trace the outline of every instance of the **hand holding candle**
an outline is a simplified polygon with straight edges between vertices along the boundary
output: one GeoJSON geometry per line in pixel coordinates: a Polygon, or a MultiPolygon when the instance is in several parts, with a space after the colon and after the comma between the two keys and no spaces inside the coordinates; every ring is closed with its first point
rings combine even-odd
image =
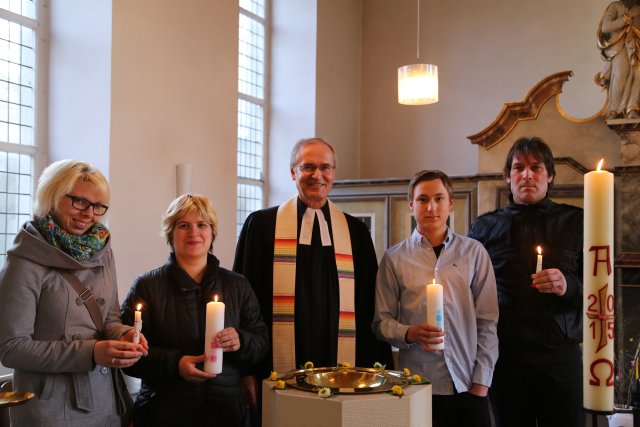
{"type": "Polygon", "coordinates": [[[139,344],[140,340],[140,333],[142,329],[141,308],[141,304],[138,304],[135,311],[134,324],[134,330],[133,343],[135,344],[139,344]]]}
{"type": "Polygon", "coordinates": [[[542,271],[542,251],[541,246],[537,246],[537,254],[538,252],[537,258],[536,269],[536,273],[540,273],[538,272],[542,271]]]}
{"type": "Polygon", "coordinates": [[[218,343],[218,347],[222,349],[223,352],[232,352],[240,350],[240,339],[238,333],[234,327],[227,327],[218,333],[215,337],[218,343]]]}
{"type": "Polygon", "coordinates": [[[206,318],[205,341],[204,351],[206,358],[204,365],[204,371],[208,373],[218,374],[222,372],[223,358],[223,350],[218,346],[216,336],[218,333],[224,329],[224,321],[225,307],[224,303],[216,301],[218,298],[216,294],[213,301],[208,303],[206,307],[206,318]]]}
{"type": "MultiPolygon", "coordinates": [[[[441,284],[435,283],[435,277],[432,284],[428,284],[426,288],[427,300],[427,318],[426,322],[431,325],[436,326],[444,332],[443,309],[443,288],[441,284]]],[[[430,345],[430,348],[438,350],[444,349],[444,342],[441,343],[430,345]]]]}

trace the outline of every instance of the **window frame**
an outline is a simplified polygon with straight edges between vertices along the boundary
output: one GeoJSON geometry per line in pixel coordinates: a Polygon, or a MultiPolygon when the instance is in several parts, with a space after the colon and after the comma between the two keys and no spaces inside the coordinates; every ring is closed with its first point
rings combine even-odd
{"type": "MultiPolygon", "coordinates": [[[[35,191],[37,187],[37,180],[46,164],[47,147],[48,105],[48,73],[50,28],[49,23],[49,0],[34,0],[36,17],[34,19],[0,8],[0,18],[10,21],[22,26],[31,28],[34,32],[35,43],[34,88],[34,101],[33,112],[34,116],[33,127],[33,146],[4,142],[0,142],[0,151],[32,156],[31,186],[32,206],[35,200],[35,191]]],[[[18,224],[18,228],[14,230],[6,230],[4,234],[8,236],[17,234],[22,224],[18,224]]],[[[6,251],[10,248],[12,242],[6,241],[6,251]]],[[[7,253],[1,255],[3,264],[7,253]]],[[[33,209],[28,216],[33,217],[33,209]]]]}
{"type": "MultiPolygon", "coordinates": [[[[237,107],[241,99],[242,100],[262,107],[263,123],[262,133],[263,137],[262,146],[262,152],[261,179],[258,180],[239,176],[236,172],[237,181],[236,188],[237,201],[236,204],[236,218],[239,210],[239,205],[240,195],[237,190],[239,185],[243,184],[257,186],[261,188],[262,192],[262,197],[260,209],[264,208],[268,199],[268,190],[267,186],[268,166],[269,131],[268,126],[269,120],[269,116],[270,78],[269,74],[270,68],[270,38],[271,34],[270,19],[270,12],[271,0],[264,0],[264,19],[247,9],[242,8],[239,4],[239,9],[238,20],[243,15],[262,24],[264,29],[264,48],[263,93],[264,99],[257,98],[253,96],[242,93],[238,89],[237,107]]],[[[239,238],[240,223],[236,219],[236,226],[238,230],[235,237],[239,238]]],[[[237,133],[236,138],[237,145],[240,137],[237,133]]],[[[236,153],[239,154],[239,147],[236,145],[236,153]]],[[[236,111],[239,112],[238,106],[236,111]]],[[[240,52],[238,48],[238,56],[240,52]]]]}

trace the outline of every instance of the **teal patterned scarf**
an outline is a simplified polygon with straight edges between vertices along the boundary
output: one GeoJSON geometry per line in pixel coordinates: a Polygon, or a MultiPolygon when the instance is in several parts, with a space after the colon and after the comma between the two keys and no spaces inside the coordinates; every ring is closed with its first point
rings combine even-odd
{"type": "Polygon", "coordinates": [[[109,232],[107,228],[99,222],[95,222],[85,234],[81,235],[72,234],[63,229],[56,223],[51,215],[43,217],[36,217],[34,220],[36,227],[49,243],[55,247],[60,249],[78,261],[86,261],[92,258],[98,252],[103,249],[109,236],[109,232]]]}

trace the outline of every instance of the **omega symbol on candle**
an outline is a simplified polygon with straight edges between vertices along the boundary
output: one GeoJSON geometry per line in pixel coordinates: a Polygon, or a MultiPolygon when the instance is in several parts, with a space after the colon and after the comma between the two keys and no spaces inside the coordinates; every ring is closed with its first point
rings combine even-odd
{"type": "Polygon", "coordinates": [[[541,246],[537,246],[537,254],[538,252],[537,258],[536,269],[536,273],[540,272],[542,269],[542,251],[541,246]]]}

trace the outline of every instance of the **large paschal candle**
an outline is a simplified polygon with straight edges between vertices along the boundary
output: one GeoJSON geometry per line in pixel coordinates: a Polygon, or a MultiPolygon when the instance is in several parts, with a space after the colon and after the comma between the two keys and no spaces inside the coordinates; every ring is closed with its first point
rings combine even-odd
{"type": "Polygon", "coordinates": [[[612,173],[601,169],[602,160],[596,170],[584,175],[584,236],[583,291],[583,376],[584,409],[597,412],[612,412],[614,408],[614,292],[613,262],[614,226],[614,177],[612,173]]]}
{"type": "Polygon", "coordinates": [[[217,346],[216,339],[217,334],[224,329],[224,319],[225,307],[224,303],[217,301],[217,294],[213,301],[208,303],[206,307],[205,347],[204,352],[207,358],[204,364],[204,371],[209,373],[218,374],[222,372],[223,360],[223,350],[217,346]]]}

